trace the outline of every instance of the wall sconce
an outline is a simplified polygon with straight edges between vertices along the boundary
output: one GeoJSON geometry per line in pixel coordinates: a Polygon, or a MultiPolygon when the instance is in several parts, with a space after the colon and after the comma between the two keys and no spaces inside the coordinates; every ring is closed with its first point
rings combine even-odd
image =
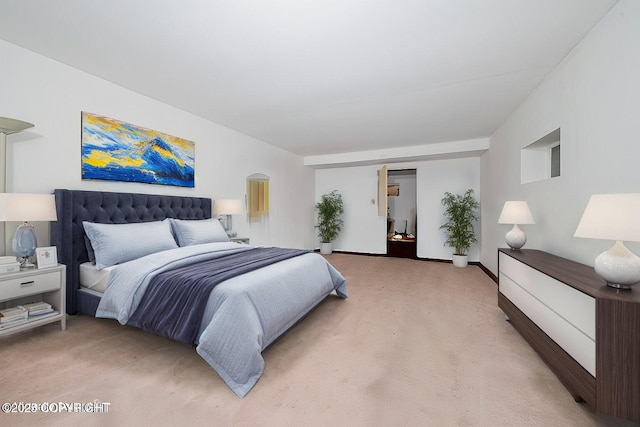
{"type": "Polygon", "coordinates": [[[35,250],[37,246],[36,234],[33,226],[27,223],[27,221],[53,221],[57,220],[55,204],[55,196],[52,194],[32,194],[10,193],[0,193],[0,221],[25,221],[16,230],[13,239],[12,245],[14,254],[21,265],[21,269],[26,269],[35,268],[34,264],[30,262],[29,258],[35,254],[35,250]]]}
{"type": "Polygon", "coordinates": [[[225,225],[225,229],[229,237],[234,237],[238,234],[232,230],[232,215],[242,214],[243,210],[242,201],[234,199],[218,199],[214,201],[213,215],[224,215],[226,218],[225,225]]]}
{"type": "Polygon", "coordinates": [[[506,242],[511,249],[516,250],[520,249],[526,242],[526,235],[524,231],[517,226],[520,224],[535,224],[535,222],[526,201],[506,201],[498,221],[499,224],[513,224],[513,228],[506,234],[505,238],[506,242]]]}
{"type": "Polygon", "coordinates": [[[576,237],[610,240],[614,240],[615,244],[611,248],[597,256],[594,263],[594,268],[597,274],[605,280],[609,286],[621,289],[630,289],[631,286],[640,282],[640,258],[630,251],[624,246],[623,241],[633,241],[640,242],[640,194],[628,193],[630,194],[610,194],[592,195],[587,205],[574,235],[576,237]]]}

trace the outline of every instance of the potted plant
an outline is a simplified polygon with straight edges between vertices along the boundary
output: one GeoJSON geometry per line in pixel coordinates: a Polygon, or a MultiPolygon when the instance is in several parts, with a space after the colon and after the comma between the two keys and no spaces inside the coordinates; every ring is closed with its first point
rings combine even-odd
{"type": "Polygon", "coordinates": [[[475,231],[473,222],[478,220],[478,212],[479,204],[474,197],[474,193],[473,189],[469,189],[462,195],[446,192],[444,198],[440,201],[445,207],[444,215],[447,221],[440,228],[445,230],[446,236],[446,240],[445,244],[454,248],[453,262],[456,267],[466,267],[468,260],[468,251],[472,243],[478,242],[475,236],[475,231]]]}
{"type": "Polygon", "coordinates": [[[335,189],[332,192],[321,196],[321,201],[315,204],[315,209],[318,216],[318,223],[316,226],[321,243],[320,252],[323,254],[330,254],[332,251],[332,242],[338,235],[342,228],[343,222],[340,216],[344,211],[342,196],[335,189]]]}

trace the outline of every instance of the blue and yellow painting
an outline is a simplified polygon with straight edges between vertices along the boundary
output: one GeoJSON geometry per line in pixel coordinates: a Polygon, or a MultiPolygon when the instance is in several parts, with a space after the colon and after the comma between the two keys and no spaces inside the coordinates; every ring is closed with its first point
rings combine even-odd
{"type": "Polygon", "coordinates": [[[147,183],[187,187],[194,187],[194,146],[193,142],[109,118],[82,112],[82,179],[91,179],[147,183]]]}

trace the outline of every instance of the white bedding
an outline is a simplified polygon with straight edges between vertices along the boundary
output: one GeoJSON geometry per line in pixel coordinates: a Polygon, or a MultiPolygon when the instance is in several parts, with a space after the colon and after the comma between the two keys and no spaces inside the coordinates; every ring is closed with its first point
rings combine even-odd
{"type": "Polygon", "coordinates": [[[112,266],[99,270],[95,267],[97,266],[91,262],[81,263],[79,270],[79,282],[81,287],[91,289],[100,293],[104,293],[108,285],[109,278],[111,273],[116,266],[112,266]]]}

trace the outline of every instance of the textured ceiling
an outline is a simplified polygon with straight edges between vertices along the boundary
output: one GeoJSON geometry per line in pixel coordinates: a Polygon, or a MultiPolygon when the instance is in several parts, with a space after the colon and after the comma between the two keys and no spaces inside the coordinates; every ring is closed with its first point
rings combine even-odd
{"type": "Polygon", "coordinates": [[[73,0],[0,0],[0,35],[2,39],[300,155],[308,156],[412,146],[488,137],[607,12],[616,1],[610,0],[234,0],[121,0],[99,1],[73,0]]]}

